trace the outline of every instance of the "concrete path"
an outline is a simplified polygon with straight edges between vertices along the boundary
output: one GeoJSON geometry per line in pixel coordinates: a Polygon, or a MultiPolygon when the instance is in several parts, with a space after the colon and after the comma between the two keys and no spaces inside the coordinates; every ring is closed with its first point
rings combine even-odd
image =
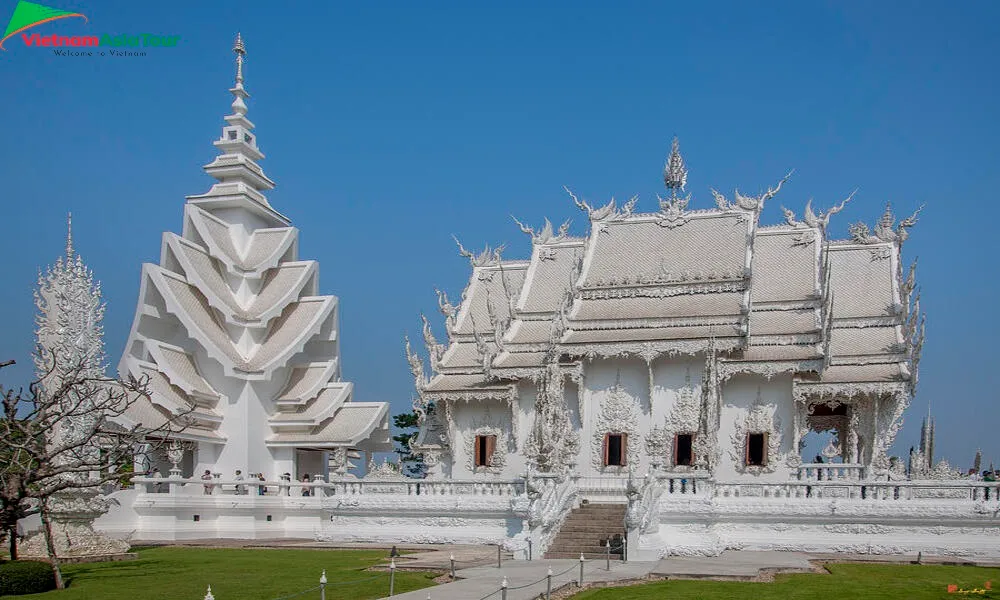
{"type": "MultiPolygon", "coordinates": [[[[490,566],[476,567],[457,571],[458,580],[452,583],[392,596],[392,600],[425,600],[429,597],[433,600],[500,600],[501,580],[506,577],[508,581],[507,600],[533,600],[546,591],[546,576],[549,568],[553,570],[552,589],[576,581],[579,576],[579,561],[570,559],[553,559],[532,561],[512,561],[504,563],[502,567],[490,566]]],[[[584,563],[584,583],[644,578],[656,566],[657,562],[634,562],[624,563],[612,561],[610,571],[606,570],[606,561],[592,560],[584,563]]]]}
{"type": "Polygon", "coordinates": [[[654,576],[669,578],[694,578],[751,580],[758,578],[764,569],[775,572],[811,572],[816,571],[810,561],[812,557],[808,554],[793,552],[754,551],[727,551],[716,557],[673,557],[661,559],[650,572],[654,576]]]}

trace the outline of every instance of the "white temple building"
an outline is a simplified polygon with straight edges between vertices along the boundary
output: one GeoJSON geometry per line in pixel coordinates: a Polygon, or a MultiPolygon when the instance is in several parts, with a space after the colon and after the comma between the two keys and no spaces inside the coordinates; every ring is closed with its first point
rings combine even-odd
{"type": "Polygon", "coordinates": [[[119,372],[150,377],[155,394],[133,417],[145,423],[182,415],[186,448],[170,452],[170,478],[135,477],[136,488],[116,492],[120,507],[97,522],[106,531],[145,540],[302,537],[341,541],[490,543],[504,545],[520,558],[605,553],[599,543],[620,534],[627,542],[629,558],[717,553],[730,548],[1000,556],[1000,483],[961,479],[943,463],[929,469],[930,453],[916,457],[929,467],[906,473],[905,463],[888,455],[916,389],[924,330],[913,265],[904,266],[902,246],[917,215],[897,221],[888,207],[874,226],[852,224],[849,239],[831,239],[827,224],[850,198],[818,214],[808,202],[800,217],[786,208],[784,223],[761,224],[761,212],[785,181],[759,195],[715,196],[711,208],[695,208],[687,191],[687,172],[676,141],[664,169],[666,196],[650,214],[637,211],[637,199],[597,207],[570,194],[588,220],[586,236],[574,237],[564,226],[519,227],[533,239],[530,257],[511,261],[497,249],[460,253],[470,261],[471,275],[457,303],[438,290],[445,335],[439,344],[426,317],[422,328],[431,370],[406,341],[406,355],[415,381],[420,430],[413,446],[429,467],[426,479],[406,478],[385,462],[356,479],[349,471],[350,457],[390,448],[386,404],[350,402],[351,386],[340,379],[336,298],[318,295],[315,263],[296,259],[296,231],[263,195],[274,186],[255,162],[262,158],[246,112],[242,73],[243,44],[238,40],[233,110],[216,145],[224,153],[204,169],[219,181],[206,194],[187,198],[182,235],[165,233],[159,265],[144,265],[136,318],[119,372]],[[812,432],[833,433],[819,460],[802,454],[812,432]],[[264,475],[258,481],[232,477],[236,469],[264,475]]]}
{"type": "Polygon", "coordinates": [[[850,240],[829,240],[827,222],[847,201],[817,215],[808,203],[801,221],[787,208],[785,224],[760,224],[760,212],[785,181],[759,196],[737,195],[732,203],[716,191],[713,209],[689,209],[690,195],[681,196],[688,176],[676,140],[663,174],[669,195],[654,213],[635,212],[636,200],[597,208],[572,197],[589,218],[589,236],[570,237],[567,225],[554,232],[548,220],[539,232],[518,223],[533,240],[530,260],[507,260],[489,247],[479,255],[460,249],[471,261],[472,275],[456,307],[439,291],[449,344],[438,344],[426,319],[423,329],[433,375],[424,382],[421,361],[407,350],[420,396],[419,411],[434,407],[425,421],[418,449],[430,456],[434,474],[453,477],[516,476],[530,463],[542,472],[569,471],[585,477],[619,476],[654,468],[683,473],[701,472],[734,481],[782,481],[798,477],[810,457],[799,456],[804,436],[811,431],[835,431],[838,437],[826,454],[857,476],[864,470],[886,476],[890,468],[888,453],[915,388],[924,328],[911,265],[905,277],[900,248],[917,216],[896,222],[888,207],[873,231],[863,224],[852,226],[850,240]]]}
{"type": "MultiPolygon", "coordinates": [[[[237,70],[231,113],[215,145],[222,153],[203,169],[217,181],[207,193],[186,197],[182,234],[164,233],[159,264],[143,264],[138,304],[131,332],[118,368],[121,376],[150,377],[152,401],[136,407],[131,418],[152,428],[168,419],[178,419],[186,427],[176,437],[187,442],[179,467],[184,476],[200,475],[206,470],[224,477],[261,473],[273,480],[286,473],[295,478],[347,474],[351,455],[390,450],[387,403],[352,402],[352,383],[342,380],[338,331],[338,298],[320,293],[317,262],[298,258],[298,229],[270,205],[265,194],[275,186],[256,162],[264,157],[248,116],[243,76],[244,43],[236,39],[237,70]]],[[[162,473],[168,470],[166,457],[155,457],[162,473]]]]}

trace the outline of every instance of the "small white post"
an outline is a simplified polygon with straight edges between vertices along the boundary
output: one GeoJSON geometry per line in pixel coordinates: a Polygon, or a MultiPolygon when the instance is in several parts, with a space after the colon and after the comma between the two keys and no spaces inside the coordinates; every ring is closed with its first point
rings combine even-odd
{"type": "Polygon", "coordinates": [[[215,600],[213,595],[211,591],[211,587],[212,586],[208,585],[207,592],[204,598],[204,600],[215,600]]]}
{"type": "Polygon", "coordinates": [[[610,536],[606,541],[605,548],[606,546],[606,570],[610,571],[610,562],[611,540],[610,536]]]}
{"type": "Polygon", "coordinates": [[[504,576],[501,583],[501,600],[507,600],[507,590],[509,585],[508,580],[506,576],[504,576]]]}
{"type": "Polygon", "coordinates": [[[550,600],[551,590],[552,577],[553,575],[551,566],[549,567],[547,573],[547,581],[546,596],[546,600],[550,600]]]}
{"type": "Polygon", "coordinates": [[[392,558],[389,566],[390,572],[390,582],[389,595],[390,597],[394,595],[394,577],[396,566],[393,558],[392,558]]]}
{"type": "Polygon", "coordinates": [[[497,564],[498,568],[501,568],[501,546],[498,542],[497,547],[497,564]]]}
{"type": "Polygon", "coordinates": [[[327,579],[325,569],[322,572],[320,580],[320,596],[321,600],[326,600],[325,592],[325,588],[327,583],[327,579]]]}
{"type": "Polygon", "coordinates": [[[583,581],[584,565],[585,559],[582,551],[579,559],[580,565],[580,569],[578,583],[578,587],[582,587],[583,581]]]}
{"type": "Polygon", "coordinates": [[[451,553],[450,558],[450,572],[451,578],[453,581],[456,577],[455,566],[455,558],[453,553],[451,553]]]}

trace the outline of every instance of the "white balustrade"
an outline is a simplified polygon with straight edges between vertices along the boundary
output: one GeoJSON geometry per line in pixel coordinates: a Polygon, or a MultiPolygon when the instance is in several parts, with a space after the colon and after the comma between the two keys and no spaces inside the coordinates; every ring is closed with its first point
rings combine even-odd
{"type": "Polygon", "coordinates": [[[134,477],[133,481],[141,494],[156,493],[157,483],[165,490],[169,487],[170,494],[228,496],[268,497],[283,496],[322,498],[328,496],[390,495],[467,496],[515,497],[524,493],[524,480],[424,480],[404,478],[386,479],[335,479],[328,482],[321,481],[303,482],[215,479],[208,481],[192,478],[162,478],[134,477]]]}
{"type": "Polygon", "coordinates": [[[805,481],[839,481],[843,480],[852,481],[859,481],[864,479],[864,466],[860,464],[850,463],[804,463],[798,467],[798,479],[805,481]]]}
{"type": "Polygon", "coordinates": [[[997,501],[1000,497],[1000,482],[988,482],[960,480],[927,481],[923,480],[913,481],[908,480],[898,481],[850,480],[843,479],[795,480],[787,482],[765,483],[738,482],[714,483],[713,495],[718,498],[738,498],[742,497],[765,498],[835,499],[845,499],[861,501],[911,501],[934,500],[969,501],[997,501]]]}

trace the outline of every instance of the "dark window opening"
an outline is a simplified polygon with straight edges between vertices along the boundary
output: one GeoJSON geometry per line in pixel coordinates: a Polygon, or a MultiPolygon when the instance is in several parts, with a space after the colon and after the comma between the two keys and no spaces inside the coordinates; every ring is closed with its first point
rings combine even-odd
{"type": "Polygon", "coordinates": [[[675,437],[675,466],[690,466],[694,463],[693,446],[693,434],[677,434],[675,437]]]}
{"type": "Polygon", "coordinates": [[[607,466],[626,466],[627,434],[617,434],[611,433],[606,435],[605,440],[605,449],[604,464],[607,466]]]}
{"type": "Polygon", "coordinates": [[[231,140],[236,140],[237,138],[237,132],[234,130],[232,130],[228,132],[228,138],[231,140]]]}
{"type": "Polygon", "coordinates": [[[249,144],[252,144],[253,140],[252,136],[251,136],[248,134],[244,134],[244,141],[249,144]]]}
{"type": "Polygon", "coordinates": [[[193,516],[193,521],[195,522],[199,522],[200,520],[200,515],[196,514],[194,515],[193,516]]]}
{"type": "Polygon", "coordinates": [[[495,449],[496,439],[496,435],[482,435],[476,436],[475,443],[475,467],[487,467],[492,465],[492,460],[495,449]]]}
{"type": "Polygon", "coordinates": [[[767,442],[767,433],[748,433],[746,452],[746,462],[747,466],[765,466],[767,462],[766,448],[767,442]]]}

